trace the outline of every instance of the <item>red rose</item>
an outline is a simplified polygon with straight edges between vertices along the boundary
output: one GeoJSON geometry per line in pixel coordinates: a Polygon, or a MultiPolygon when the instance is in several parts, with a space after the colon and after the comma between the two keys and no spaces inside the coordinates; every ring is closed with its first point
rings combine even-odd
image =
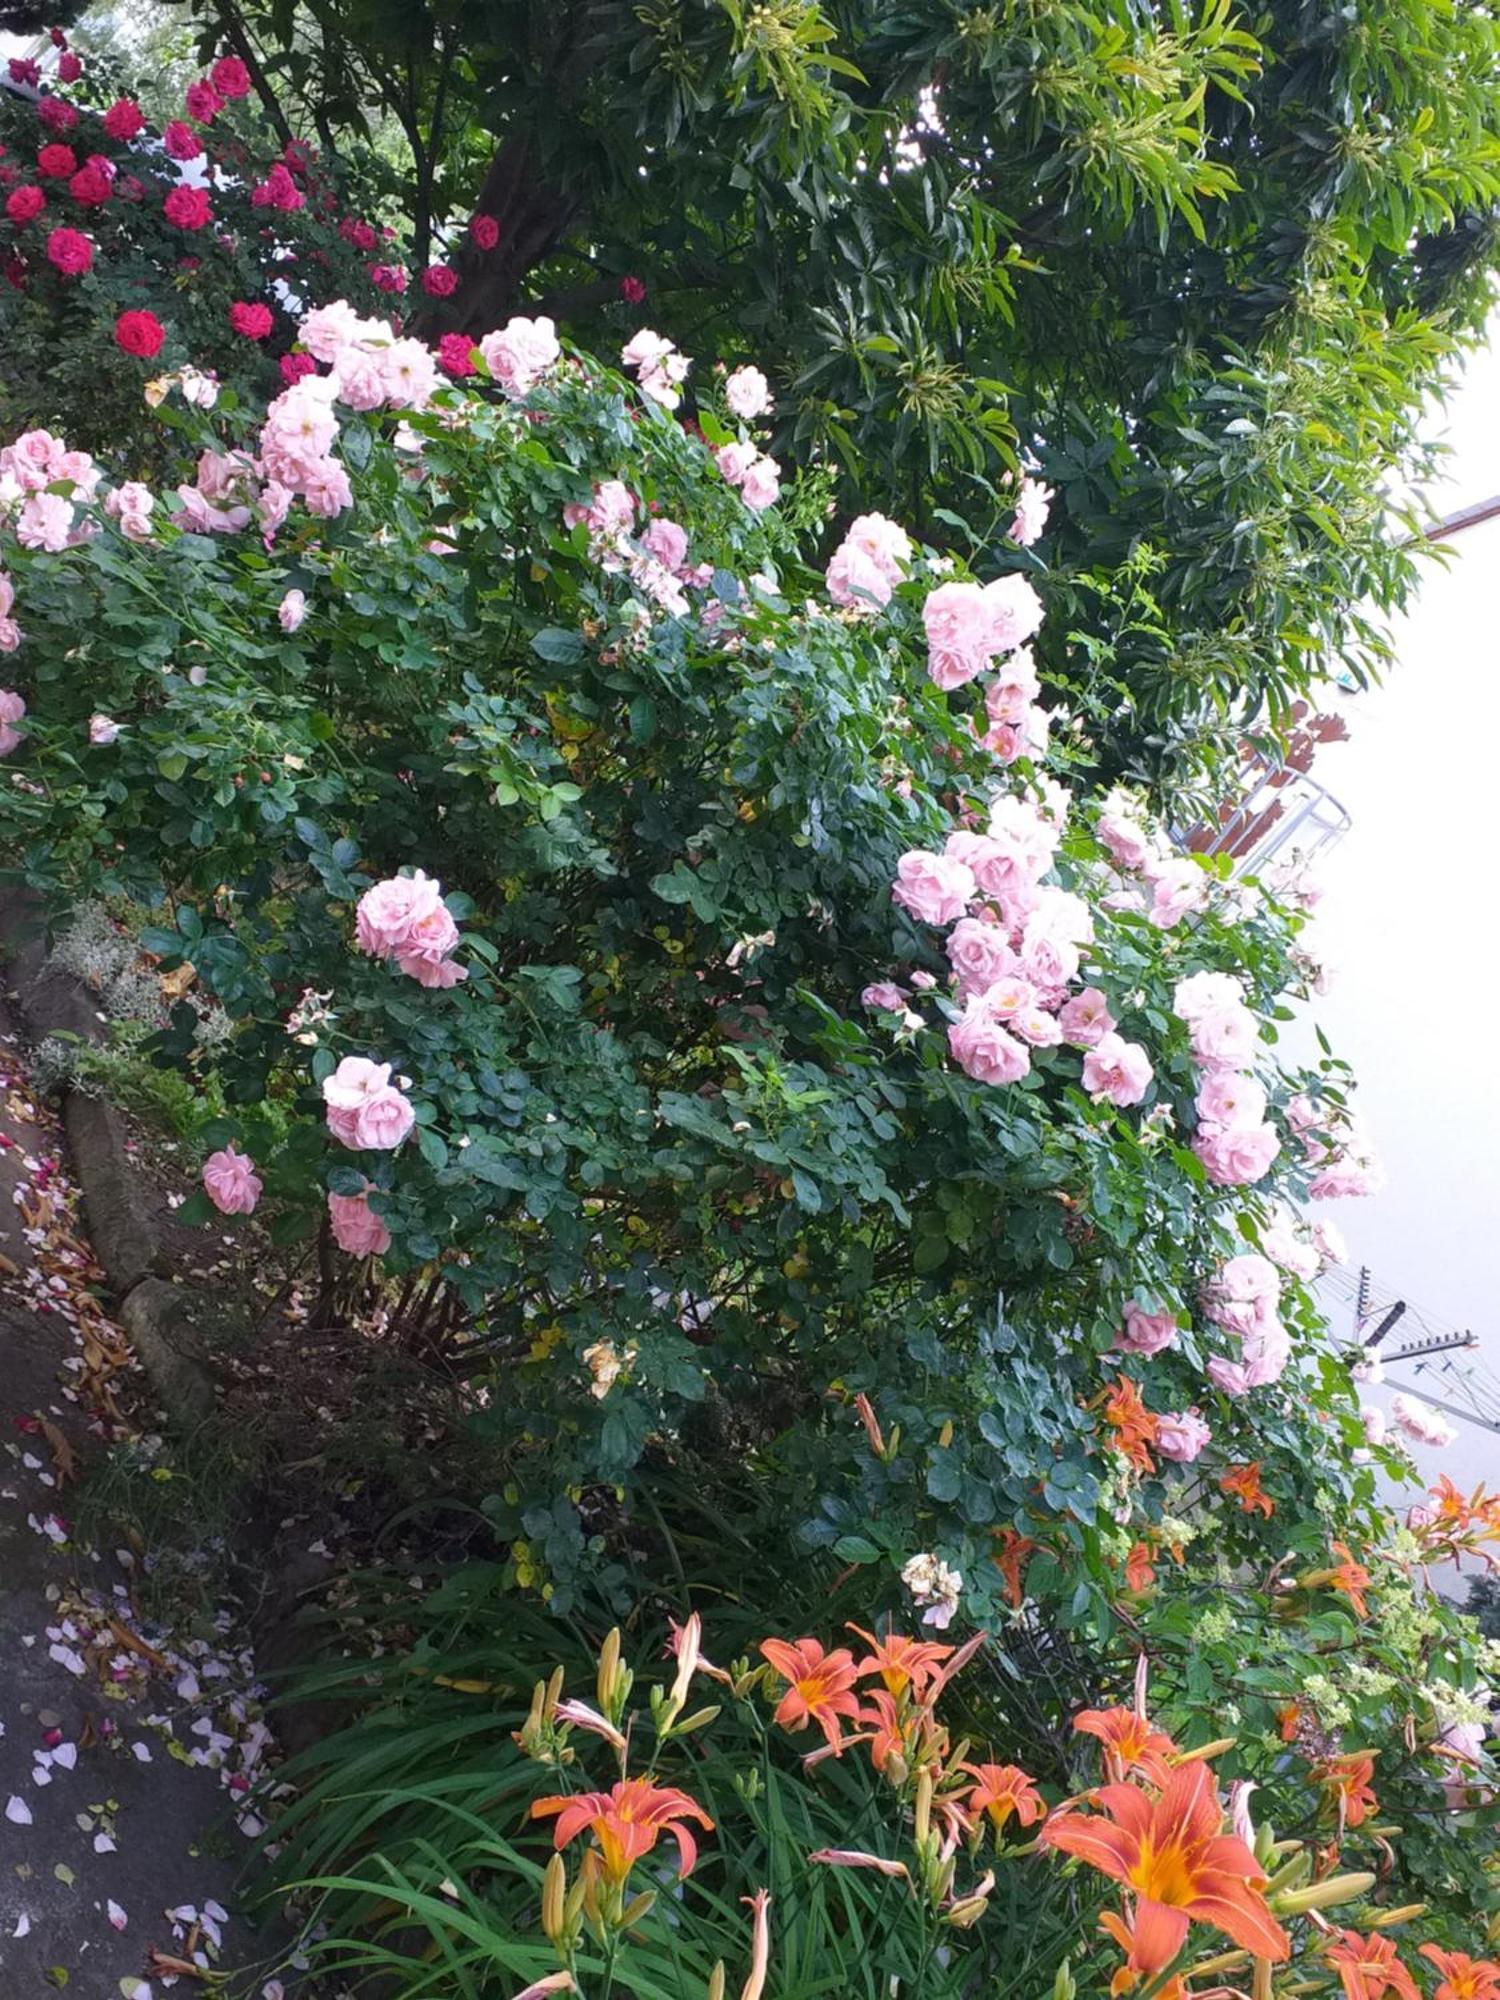
{"type": "Polygon", "coordinates": [[[430,297],[444,298],[452,296],[459,287],[459,275],[453,268],[444,264],[435,264],[426,268],[421,275],[421,287],[430,297]]]}
{"type": "Polygon", "coordinates": [[[144,183],[133,175],[123,175],[116,181],[116,191],[120,199],[133,202],[138,202],[144,199],[147,191],[144,183]]]}
{"type": "Polygon", "coordinates": [[[251,196],[252,205],[258,207],[271,207],[284,211],[295,211],[305,205],[306,197],[297,187],[290,173],[284,164],[277,162],[270,170],[265,181],[254,187],[251,196]]]}
{"type": "Polygon", "coordinates": [[[35,87],[40,84],[40,67],[33,59],[12,57],[8,63],[9,79],[20,85],[35,87]]]}
{"type": "Polygon", "coordinates": [[[282,159],[289,171],[294,175],[300,177],[308,173],[313,163],[314,155],[311,145],[305,140],[293,138],[287,141],[283,149],[282,159]]]}
{"type": "Polygon", "coordinates": [[[55,26],[48,30],[50,42],[59,50],[66,51],[69,46],[65,32],[59,27],[55,26]]]}
{"type": "Polygon", "coordinates": [[[438,349],[439,364],[451,377],[460,378],[471,375],[475,372],[472,354],[474,344],[469,336],[459,333],[447,333],[440,338],[438,349]]]}
{"type": "Polygon", "coordinates": [[[78,125],[79,114],[75,106],[60,98],[49,95],[43,97],[37,104],[38,119],[47,129],[55,133],[69,133],[78,125]]]}
{"type": "Polygon", "coordinates": [[[281,356],[278,363],[279,371],[284,382],[289,386],[301,379],[316,372],[317,363],[312,355],[301,353],[288,353],[281,356]]]}
{"type": "Polygon", "coordinates": [[[262,303],[234,302],[229,309],[229,319],[234,331],[252,340],[262,340],[270,335],[274,322],[272,311],[262,303]]]}
{"type": "Polygon", "coordinates": [[[5,211],[9,219],[19,227],[36,219],[46,207],[45,195],[40,187],[28,184],[16,188],[7,198],[5,211]]]}
{"type": "Polygon", "coordinates": [[[390,293],[401,293],[406,290],[408,282],[408,274],[405,268],[399,265],[372,265],[368,267],[372,283],[380,290],[390,293]]]}
{"type": "Polygon", "coordinates": [[[646,285],[637,275],[627,275],[621,279],[619,288],[622,299],[631,304],[640,304],[646,298],[646,285]]]}
{"type": "Polygon", "coordinates": [[[494,249],[498,243],[500,231],[498,221],[491,215],[480,213],[471,218],[470,233],[475,244],[483,252],[488,252],[494,249]]]}
{"type": "Polygon", "coordinates": [[[16,290],[25,290],[27,271],[25,260],[13,253],[5,259],[4,264],[0,267],[7,282],[16,290]]]}
{"type": "Polygon", "coordinates": [[[46,256],[63,275],[76,276],[88,271],[93,261],[94,247],[90,239],[81,232],[65,227],[52,230],[47,240],[46,256]]]}
{"type": "Polygon", "coordinates": [[[66,51],[59,56],[56,67],[56,73],[59,81],[66,83],[77,81],[82,74],[83,66],[79,57],[74,53],[66,51]]]}
{"type": "Polygon", "coordinates": [[[167,125],[163,134],[163,145],[168,156],[174,160],[185,161],[199,157],[204,151],[203,142],[187,123],[175,119],[167,125]]]}
{"type": "Polygon", "coordinates": [[[42,146],[37,157],[38,172],[45,178],[68,179],[78,170],[78,161],[72,148],[59,142],[42,146]]]}
{"type": "Polygon", "coordinates": [[[210,225],[213,219],[209,196],[204,189],[179,185],[170,191],[164,202],[164,214],[168,222],[181,229],[195,231],[210,225]]]}
{"type": "Polygon", "coordinates": [[[126,142],[138,135],[145,128],[145,120],[138,104],[127,98],[121,98],[114,103],[104,115],[102,122],[105,131],[110,138],[120,143],[126,142]]]}
{"type": "Polygon", "coordinates": [[[199,79],[189,86],[185,93],[185,105],[189,116],[199,123],[210,123],[222,108],[222,101],[211,83],[206,79],[199,79]]]}
{"type": "Polygon", "coordinates": [[[378,240],[376,231],[367,221],[353,217],[344,217],[339,226],[339,235],[359,250],[366,253],[374,249],[378,240]]]}
{"type": "Polygon", "coordinates": [[[214,64],[210,73],[212,86],[222,99],[229,100],[243,98],[249,95],[252,85],[250,73],[246,65],[238,57],[224,57],[214,64]]]}
{"type": "Polygon", "coordinates": [[[165,336],[165,330],[154,314],[147,310],[129,310],[121,313],[116,321],[115,338],[117,344],[125,353],[142,358],[152,358],[161,350],[165,336]]]}
{"type": "Polygon", "coordinates": [[[108,174],[96,162],[90,162],[73,176],[69,183],[69,190],[74,200],[84,206],[100,206],[108,202],[112,193],[112,183],[108,174]]]}

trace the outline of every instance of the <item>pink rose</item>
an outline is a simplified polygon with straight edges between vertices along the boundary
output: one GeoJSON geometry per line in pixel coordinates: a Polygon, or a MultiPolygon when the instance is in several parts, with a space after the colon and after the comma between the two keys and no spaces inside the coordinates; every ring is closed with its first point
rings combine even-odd
{"type": "Polygon", "coordinates": [[[74,519],[74,511],[71,503],[59,494],[44,491],[30,494],[21,508],[15,523],[16,538],[25,547],[58,553],[67,546],[74,519]]]}
{"type": "Polygon", "coordinates": [[[1259,1025],[1255,1016],[1242,1004],[1208,1007],[1190,1021],[1190,1043],[1193,1060],[1202,1068],[1213,1070],[1243,1070],[1253,1058],[1259,1045],[1259,1025]]]}
{"type": "Polygon", "coordinates": [[[1037,1003],[1036,990],[1029,981],[1015,973],[1007,973],[1002,975],[985,990],[983,996],[992,1014],[1003,1022],[1012,1023],[1019,1017],[1035,1009],[1037,1003]]]}
{"type": "Polygon", "coordinates": [[[1179,980],[1174,988],[1173,1011],[1190,1025],[1209,1014],[1242,1007],[1245,999],[1244,990],[1239,981],[1231,975],[1203,970],[1179,980]]]}
{"type": "Polygon", "coordinates": [[[1247,1252],[1226,1261],[1203,1288],[1202,1302],[1205,1313],[1222,1327],[1243,1336],[1252,1333],[1272,1319],[1280,1292],[1280,1274],[1267,1258],[1256,1253],[1247,1252]]]}
{"type": "Polygon", "coordinates": [[[747,469],[739,489],[744,503],[754,512],[761,512],[775,503],[780,494],[780,467],[775,459],[763,455],[756,458],[747,469]]]}
{"type": "Polygon", "coordinates": [[[377,883],[360,898],[356,916],[356,948],[369,955],[379,957],[422,951],[440,959],[458,940],[458,929],[441,901],[441,884],[418,869],[409,876],[398,876],[377,883]]]}
{"type": "Polygon", "coordinates": [[[1010,1019],[1011,1030],[1032,1047],[1055,1047],[1062,1041],[1062,1032],[1056,1016],[1040,1006],[1032,1005],[1016,1011],[1010,1019]]]}
{"type": "Polygon", "coordinates": [[[1152,924],[1161,929],[1173,928],[1186,915],[1203,908],[1208,900],[1212,878],[1197,862],[1186,856],[1160,863],[1151,870],[1150,877],[1153,887],[1152,901],[1147,913],[1152,924]]]}
{"type": "Polygon", "coordinates": [[[1011,1084],[1027,1074],[1030,1068],[1030,1054],[1025,1044],[1009,1032],[994,1015],[981,996],[969,1001],[962,1017],[950,1026],[948,1036],[951,1053],[965,1073],[975,1080],[994,1085],[1011,1084]]]}
{"type": "Polygon", "coordinates": [[[1061,1008],[1059,1019],[1064,1039],[1076,1047],[1093,1048],[1105,1035],[1115,1031],[1117,1024],[1109,1012],[1106,997],[1098,988],[1086,987],[1061,1008]]]}
{"type": "Polygon", "coordinates": [[[1149,1313],[1132,1299],[1124,1307],[1124,1325],[1116,1335],[1115,1350],[1149,1357],[1177,1344],[1179,1333],[1176,1315],[1168,1313],[1149,1313]]]}
{"type": "Polygon", "coordinates": [[[887,981],[872,984],[866,987],[861,994],[861,1004],[868,1009],[899,1013],[905,1012],[906,996],[901,987],[893,982],[887,981]]]}
{"type": "Polygon", "coordinates": [[[954,926],[946,945],[948,959],[958,977],[961,998],[984,992],[1004,975],[1015,970],[1016,959],[1003,931],[996,925],[978,918],[963,917],[954,926]]]}
{"type": "Polygon", "coordinates": [[[1044,613],[1041,601],[1031,584],[1023,576],[1012,574],[1000,578],[983,587],[983,596],[990,622],[990,653],[1003,653],[1012,651],[1030,639],[1040,627],[1044,613]]]}
{"type": "Polygon", "coordinates": [[[340,1249],[353,1256],[381,1255],[390,1247],[391,1235],[383,1220],[370,1207],[368,1182],[366,1191],[356,1196],[343,1196],[330,1193],[327,1199],[332,1234],[340,1249]]]}
{"type": "MultiPolygon", "coordinates": [[[[25,716],[27,709],[24,699],[14,690],[0,689],[0,756],[9,756],[22,741],[22,733],[15,727],[25,716]]],[[[11,622],[0,618],[0,625],[11,622]]]]}
{"type": "Polygon", "coordinates": [[[750,467],[759,455],[755,447],[746,443],[732,442],[718,449],[714,456],[717,469],[729,485],[737,487],[741,485],[750,467]]]}
{"type": "Polygon", "coordinates": [[[1085,1053],[1082,1070],[1083,1087],[1096,1103],[1105,1100],[1121,1109],[1141,1102],[1153,1078],[1152,1066],[1143,1047],[1110,1032],[1085,1053]]]}
{"type": "Polygon", "coordinates": [[[1017,499],[1015,514],[1009,529],[1010,538],[1020,546],[1029,547],[1039,538],[1045,527],[1053,495],[1052,489],[1035,479],[1027,478],[1022,483],[1017,499]]]}
{"type": "Polygon", "coordinates": [[[220,1212],[229,1215],[253,1213],[263,1191],[263,1183],[254,1170],[254,1162],[231,1145],[210,1155],[204,1163],[202,1174],[203,1185],[210,1200],[220,1212]]]}
{"type": "Polygon", "coordinates": [[[1241,1359],[1237,1362],[1221,1356],[1210,1357],[1206,1370],[1217,1387],[1230,1396],[1242,1396],[1251,1389],[1272,1384],[1283,1374],[1291,1356],[1291,1339],[1281,1321],[1274,1314],[1243,1340],[1241,1359]]]}
{"type": "Polygon", "coordinates": [[[1120,867],[1138,870],[1152,853],[1152,845],[1144,829],[1122,812],[1106,808],[1101,814],[1096,825],[1096,835],[1120,867]]]}
{"type": "Polygon", "coordinates": [[[982,587],[974,583],[957,581],[941,584],[929,594],[923,605],[923,621],[927,640],[929,676],[938,687],[949,692],[974,679],[988,667],[993,651],[993,616],[982,587]]]}
{"type": "Polygon", "coordinates": [[[392,1150],[399,1145],[414,1124],[414,1109],[401,1091],[390,1084],[390,1065],[351,1055],[343,1059],[321,1087],[331,1135],[352,1149],[392,1150]]]}
{"type": "Polygon", "coordinates": [[[1249,1185],[1261,1179],[1280,1152],[1279,1136],[1271,1125],[1265,1123],[1248,1127],[1200,1127],[1193,1141],[1193,1150],[1203,1165],[1210,1183],[1222,1186],[1249,1185]]]}
{"type": "Polygon", "coordinates": [[[289,636],[297,632],[305,621],[307,605],[305,593],[298,589],[292,588],[285,593],[278,607],[277,617],[282,631],[289,636]]]}
{"type": "Polygon", "coordinates": [[[669,570],[676,571],[682,568],[686,559],[688,544],[688,533],[677,523],[663,516],[653,520],[640,539],[642,546],[658,559],[669,570]]]}
{"type": "Polygon", "coordinates": [[[561,353],[554,322],[546,316],[531,318],[516,315],[502,328],[483,337],[479,344],[480,353],[491,375],[508,395],[518,398],[527,395],[560,358],[561,353]]]}
{"type": "Polygon", "coordinates": [[[1155,1448],[1162,1457],[1175,1462],[1190,1463],[1196,1460],[1210,1440],[1210,1428],[1194,1409],[1184,1411],[1159,1413],[1155,1448]]]}
{"type": "Polygon", "coordinates": [[[1404,1393],[1391,1396],[1389,1418],[1404,1436],[1412,1441],[1440,1448],[1452,1444],[1458,1435],[1438,1411],[1422,1400],[1404,1393]]]}
{"type": "Polygon", "coordinates": [[[468,970],[455,961],[445,957],[435,958],[419,953],[399,953],[395,961],[399,970],[405,974],[416,979],[424,988],[446,990],[468,979],[468,970]]]}
{"type": "Polygon", "coordinates": [[[902,856],[898,864],[898,878],[892,889],[893,900],[917,920],[937,925],[949,925],[963,915],[976,890],[975,877],[966,865],[947,856],[915,849],[902,856]]]}
{"type": "Polygon", "coordinates": [[[731,373],[725,384],[725,399],[732,413],[746,422],[768,412],[773,407],[770,386],[764,374],[754,366],[742,366],[731,373]]]}
{"type": "Polygon", "coordinates": [[[863,609],[882,607],[889,602],[893,592],[893,579],[869,553],[846,540],[835,552],[828,565],[825,575],[826,586],[833,602],[846,608],[863,609]]]}
{"type": "Polygon", "coordinates": [[[1266,1092],[1253,1077],[1236,1071],[1214,1071],[1206,1075],[1199,1087],[1195,1101],[1198,1118],[1202,1126],[1241,1129],[1260,1124],[1264,1118],[1266,1107],[1266,1092]]]}

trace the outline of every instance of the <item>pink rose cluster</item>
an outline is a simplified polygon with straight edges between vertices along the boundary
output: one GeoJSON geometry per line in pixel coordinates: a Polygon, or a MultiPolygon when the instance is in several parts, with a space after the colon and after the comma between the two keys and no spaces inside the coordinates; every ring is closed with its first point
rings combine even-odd
{"type": "Polygon", "coordinates": [[[768,379],[758,368],[746,365],[735,369],[728,377],[725,384],[725,399],[729,409],[737,418],[747,422],[770,412],[773,406],[773,399],[768,379]]]}
{"type": "Polygon", "coordinates": [[[826,584],[831,599],[842,608],[870,612],[888,604],[896,587],[903,581],[914,550],[904,529],[880,514],[866,514],[854,519],[826,568],[826,584]]]}
{"type": "Polygon", "coordinates": [[[778,461],[762,453],[751,443],[734,441],[719,448],[714,455],[717,468],[728,484],[738,490],[743,501],[752,512],[761,513],[780,497],[780,467],[778,461]]]}
{"type": "Polygon", "coordinates": [[[949,1026],[949,1051],[969,1076],[991,1084],[1014,1083],[1029,1072],[1032,1048],[1057,1046],[1065,1040],[1084,1048],[1083,1083],[1093,1098],[1123,1107],[1140,1102],[1152,1082],[1152,1067],[1143,1048],[1118,1036],[1103,995],[1090,986],[1070,998],[1068,989],[1080,975],[1083,953],[1093,934],[1092,916],[1081,898],[1042,880],[1052,865],[1066,812],[1066,795],[1057,791],[1044,807],[1015,793],[995,798],[986,832],[960,828],[950,835],[941,853],[915,850],[901,857],[892,899],[918,921],[949,929],[946,949],[963,1013],[949,1026]]]}
{"type": "Polygon", "coordinates": [[[1398,1392],[1390,1400],[1390,1418],[1398,1430],[1410,1441],[1438,1448],[1446,1447],[1456,1440],[1457,1432],[1436,1409],[1419,1398],[1398,1392]]]}
{"type": "Polygon", "coordinates": [[[1210,1440],[1210,1428],[1195,1407],[1184,1411],[1159,1413],[1155,1448],[1162,1458],[1179,1463],[1190,1463],[1198,1458],[1210,1440]]]}
{"type": "Polygon", "coordinates": [[[323,1082],[322,1091],[329,1133],[342,1144],[354,1150],[394,1150],[407,1137],[415,1122],[414,1108],[403,1092],[391,1083],[391,1065],[356,1056],[346,1056],[323,1082]]]}
{"type": "Polygon", "coordinates": [[[435,354],[419,339],[395,336],[387,322],[358,315],[347,301],[340,300],[306,314],[299,325],[298,341],[307,352],[330,367],[329,378],[305,377],[291,388],[332,397],[363,413],[379,409],[420,410],[427,408],[441,381],[435,354]]]}
{"type": "Polygon", "coordinates": [[[679,352],[672,341],[648,329],[640,329],[621,351],[623,365],[636,374],[642,393],[666,409],[674,410],[680,401],[681,387],[691,365],[689,358],[679,352]]]}
{"type": "Polygon", "coordinates": [[[87,451],[72,450],[43,428],[27,432],[0,450],[0,520],[10,515],[15,536],[22,546],[55,554],[94,531],[94,523],[76,521],[75,503],[87,504],[93,499],[103,472],[87,451]],[[62,481],[71,484],[71,498],[47,489],[62,481]]]}
{"type": "Polygon", "coordinates": [[[137,481],[128,481],[106,493],[104,501],[104,512],[115,521],[121,533],[131,541],[147,541],[153,534],[152,516],[156,503],[155,497],[147,486],[137,481]]]}
{"type": "Polygon", "coordinates": [[[1126,1303],[1123,1313],[1124,1324],[1116,1336],[1115,1349],[1148,1358],[1177,1344],[1179,1330],[1176,1313],[1150,1311],[1132,1299],[1126,1303]]]}
{"type": "Polygon", "coordinates": [[[1201,1075],[1196,1100],[1197,1125],[1192,1145],[1210,1181],[1217,1186],[1243,1186],[1261,1180],[1281,1151],[1279,1135],[1266,1118],[1266,1094],[1249,1069],[1260,1043],[1258,1021],[1245,1003],[1241,985],[1229,975],[1204,970],[1179,981],[1174,991],[1173,1010],[1189,1027],[1192,1058],[1201,1075]]]}
{"type": "Polygon", "coordinates": [[[1108,897],[1110,907],[1142,909],[1156,928],[1172,929],[1188,915],[1205,907],[1211,893],[1213,878],[1193,857],[1174,853],[1143,824],[1136,801],[1117,791],[1106,798],[1096,823],[1095,832],[1124,877],[1137,876],[1140,883],[1125,881],[1108,897]]]}
{"type": "Polygon", "coordinates": [[[534,319],[517,315],[502,328],[485,335],[479,343],[479,350],[490,375],[511,398],[525,397],[561,359],[561,351],[553,321],[544,315],[534,319]]]}
{"type": "Polygon", "coordinates": [[[268,543],[287,516],[293,497],[301,497],[311,513],[331,519],[352,504],[352,491],[345,468],[331,453],[340,429],[332,404],[338,388],[332,377],[304,376],[277,396],[269,405],[259,439],[259,466],[266,483],[255,504],[268,543]]]}
{"type": "Polygon", "coordinates": [[[1344,1107],[1330,1104],[1321,1110],[1300,1092],[1286,1106],[1286,1120],[1298,1138],[1305,1158],[1317,1171],[1307,1190],[1316,1199],[1364,1197],[1374,1193],[1384,1184],[1384,1171],[1366,1131],[1357,1116],[1344,1107]]]}
{"type": "Polygon", "coordinates": [[[418,869],[409,876],[397,876],[377,883],[362,896],[356,910],[356,948],[373,957],[394,959],[399,970],[429,989],[448,989],[466,979],[467,971],[449,956],[460,941],[458,926],[442,901],[441,884],[418,869]]]}
{"type": "Polygon", "coordinates": [[[967,580],[942,583],[924,601],[923,618],[929,653],[929,676],[939,688],[949,692],[971,681],[989,669],[997,656],[1019,648],[1041,627],[1042,606],[1032,586],[1021,576],[1009,575],[984,586],[967,580]]]}
{"type": "Polygon", "coordinates": [[[1241,1345],[1238,1360],[1216,1355],[1207,1362],[1207,1371],[1215,1386],[1234,1398],[1245,1395],[1250,1389],[1275,1383],[1283,1373],[1291,1356],[1291,1340],[1279,1316],[1280,1277],[1274,1264],[1261,1254],[1245,1253],[1226,1261],[1203,1289],[1200,1302],[1205,1316],[1225,1332],[1239,1337],[1241,1345]]]}

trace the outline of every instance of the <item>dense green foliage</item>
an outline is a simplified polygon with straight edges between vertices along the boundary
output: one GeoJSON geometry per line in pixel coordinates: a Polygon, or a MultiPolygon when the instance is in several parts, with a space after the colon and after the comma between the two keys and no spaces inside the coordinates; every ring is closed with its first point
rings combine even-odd
{"type": "Polygon", "coordinates": [[[1420,403],[1491,297],[1500,124],[1496,10],[1490,4],[1188,5],[1117,0],[968,7],[924,0],[759,6],[413,5],[194,2],[205,31],[248,21],[294,119],[384,117],[403,132],[410,172],[398,209],[420,266],[443,245],[464,278],[456,298],[425,305],[418,324],[483,332],[532,299],[582,337],[603,341],[631,320],[616,294],[626,273],[645,281],[648,320],[686,346],[767,367],[781,394],[780,452],[835,463],[850,506],[879,506],[935,537],[954,508],[994,539],[994,485],[1017,451],[1031,451],[1062,498],[1049,555],[1061,584],[1046,658],[1100,719],[1104,768],[1180,784],[1250,719],[1275,724],[1293,694],[1333,658],[1363,677],[1380,657],[1379,614],[1404,598],[1414,567],[1383,497],[1390,467],[1414,464],[1420,403]],[[500,222],[500,245],[487,254],[463,234],[475,210],[500,222]]]}

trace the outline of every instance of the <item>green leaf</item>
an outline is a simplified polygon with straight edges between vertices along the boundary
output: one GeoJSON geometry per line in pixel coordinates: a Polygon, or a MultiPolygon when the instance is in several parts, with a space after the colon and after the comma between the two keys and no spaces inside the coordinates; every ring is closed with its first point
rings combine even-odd
{"type": "Polygon", "coordinates": [[[531,649],[550,664],[568,666],[576,665],[584,657],[585,647],[584,640],[578,632],[550,626],[537,632],[531,640],[531,649]]]}

